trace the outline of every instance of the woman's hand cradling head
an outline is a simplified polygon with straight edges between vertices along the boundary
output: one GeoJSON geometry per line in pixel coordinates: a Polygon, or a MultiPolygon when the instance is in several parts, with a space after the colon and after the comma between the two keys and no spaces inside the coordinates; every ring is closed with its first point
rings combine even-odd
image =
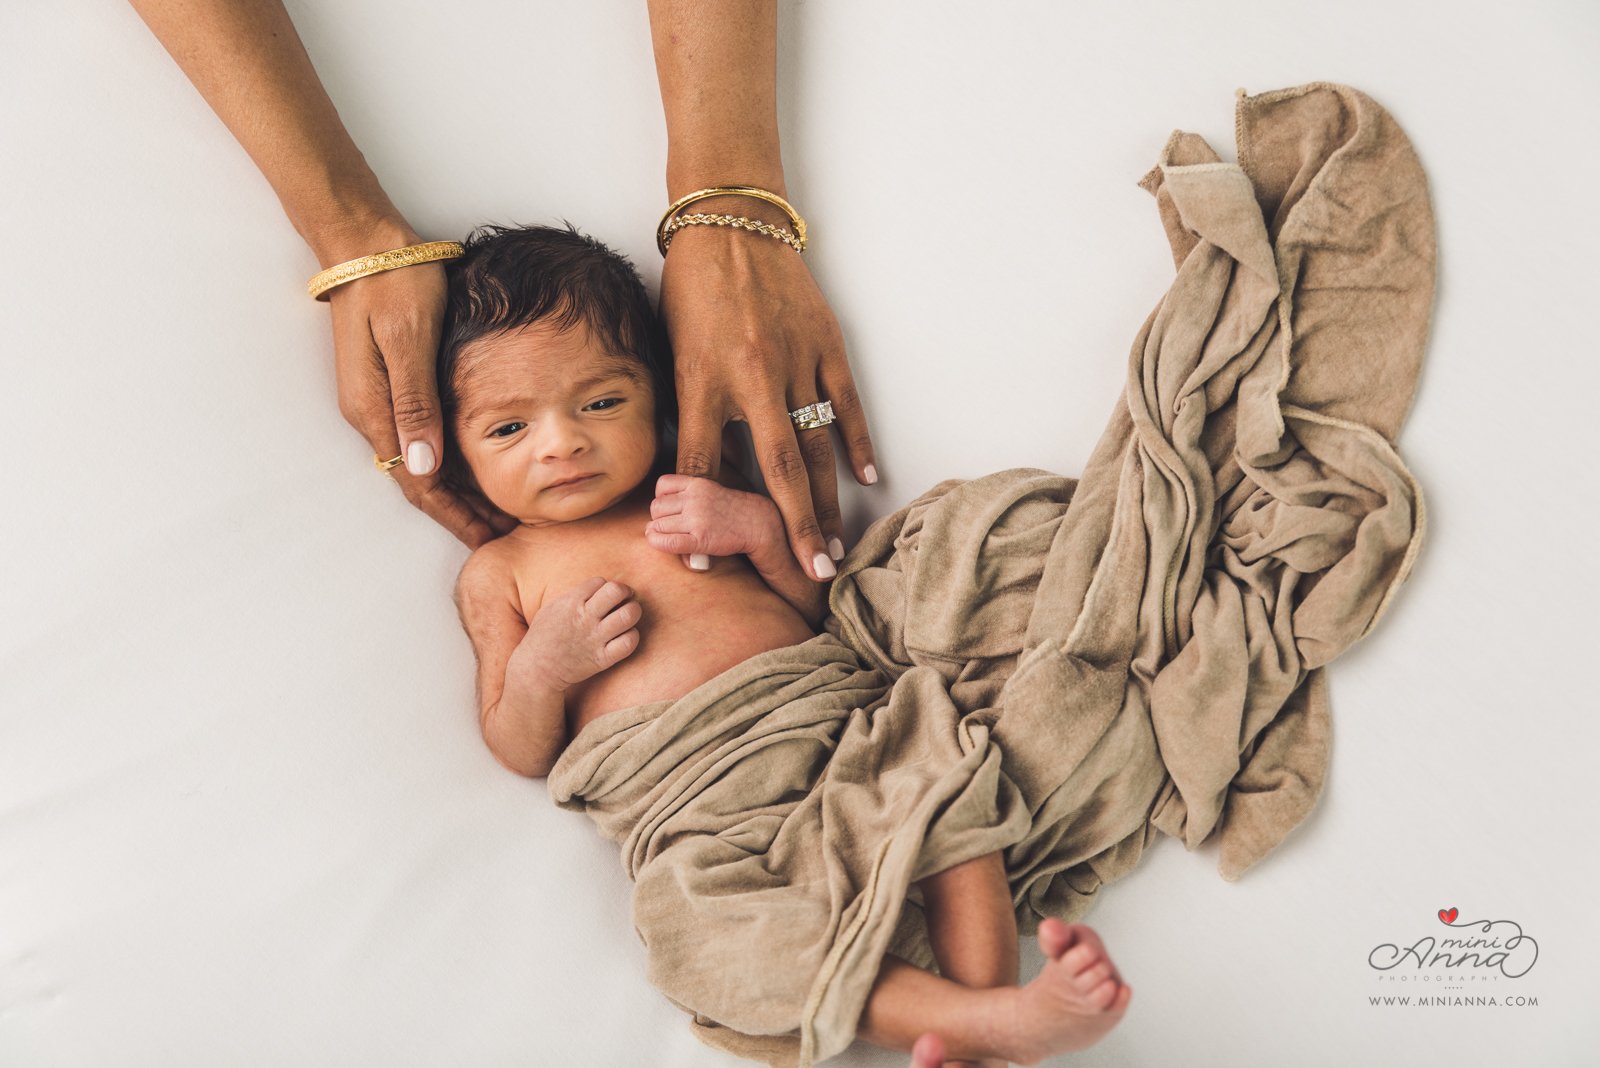
{"type": "MultiPolygon", "coordinates": [[[[856,478],[863,485],[876,481],[872,444],[836,319],[799,254],[784,243],[761,234],[700,225],[675,234],[663,267],[660,308],[674,350],[679,404],[678,473],[714,479],[718,475],[723,427],[730,419],[747,421],[768,491],[782,514],[791,549],[807,574],[819,580],[834,576],[832,561],[841,557],[843,535],[831,439],[827,428],[798,430],[788,412],[822,400],[830,401],[856,478]]],[[[759,216],[748,200],[737,203],[740,214],[759,216]]],[[[697,204],[694,210],[727,210],[697,204]]]]}
{"type": "MultiPolygon", "coordinates": [[[[328,293],[332,310],[339,411],[382,458],[403,455],[406,462],[390,471],[408,500],[472,549],[516,527],[516,521],[470,490],[449,485],[440,476],[444,432],[435,372],[446,302],[446,275],[441,263],[433,262],[380,272],[337,286],[328,293]]],[[[421,239],[407,227],[390,228],[361,242],[364,251],[351,251],[349,258],[413,244],[421,239]]]]}

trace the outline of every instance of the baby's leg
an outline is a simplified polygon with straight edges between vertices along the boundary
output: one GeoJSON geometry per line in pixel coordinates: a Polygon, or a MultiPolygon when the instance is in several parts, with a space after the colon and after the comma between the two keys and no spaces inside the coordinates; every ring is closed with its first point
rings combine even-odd
{"type": "Polygon", "coordinates": [[[909,1051],[927,1031],[935,1031],[944,1040],[945,1056],[960,1060],[1002,1059],[1031,1066],[1047,1056],[1091,1046],[1120,1021],[1131,999],[1131,989],[1122,983],[1099,938],[1088,926],[1047,919],[1039,927],[1038,940],[1047,960],[1039,976],[1027,985],[974,989],[924,971],[893,955],[886,953],[858,1026],[858,1037],[887,1049],[909,1051]]]}
{"type": "Polygon", "coordinates": [[[1019,981],[1019,937],[1002,855],[997,851],[952,867],[920,881],[929,936],[941,975],[974,989],[1016,985],[1019,981]]]}
{"type": "MultiPolygon", "coordinates": [[[[944,870],[920,881],[929,936],[941,975],[970,988],[1016,987],[1019,979],[1019,954],[1018,933],[1002,854],[997,851],[944,870]]],[[[1006,1062],[1000,1059],[947,1060],[947,1068],[1005,1068],[1006,1062]]]]}

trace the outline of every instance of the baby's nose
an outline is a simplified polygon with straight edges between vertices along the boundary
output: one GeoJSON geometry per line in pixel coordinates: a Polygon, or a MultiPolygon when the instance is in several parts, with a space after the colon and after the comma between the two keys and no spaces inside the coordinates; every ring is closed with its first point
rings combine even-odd
{"type": "Polygon", "coordinates": [[[544,433],[540,441],[540,450],[542,458],[559,460],[568,458],[582,453],[588,446],[588,437],[575,422],[570,420],[551,420],[544,428],[544,433]]]}

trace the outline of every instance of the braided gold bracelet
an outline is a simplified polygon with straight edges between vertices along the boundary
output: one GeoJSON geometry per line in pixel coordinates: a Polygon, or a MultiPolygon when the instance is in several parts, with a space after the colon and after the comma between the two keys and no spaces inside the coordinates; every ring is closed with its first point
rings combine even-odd
{"type": "Polygon", "coordinates": [[[318,300],[329,301],[328,291],[340,285],[369,275],[422,263],[458,258],[464,254],[465,248],[461,243],[453,241],[436,241],[407,246],[337,264],[312,277],[307,284],[308,294],[318,300]]]}
{"type": "MultiPolygon", "coordinates": [[[[669,225],[674,215],[693,202],[715,196],[734,195],[750,197],[770,203],[782,209],[789,216],[793,229],[792,247],[802,253],[808,244],[806,222],[785,199],[767,190],[749,186],[729,186],[702,189],[688,194],[674,202],[667,208],[658,224],[657,233],[658,249],[664,257],[670,242],[669,225]]],[[[677,228],[670,228],[673,233],[677,228]]]]}
{"type": "Polygon", "coordinates": [[[744,217],[728,215],[695,213],[675,217],[666,226],[663,237],[663,247],[668,247],[678,231],[690,225],[706,225],[731,226],[765,234],[784,242],[798,253],[803,250],[796,236],[780,227],[744,217]]]}

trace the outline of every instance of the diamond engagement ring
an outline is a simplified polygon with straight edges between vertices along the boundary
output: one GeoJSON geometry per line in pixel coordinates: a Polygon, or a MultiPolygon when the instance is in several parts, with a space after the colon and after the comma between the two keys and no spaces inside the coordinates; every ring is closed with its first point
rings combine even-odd
{"type": "Polygon", "coordinates": [[[788,413],[798,429],[813,429],[825,426],[834,421],[835,417],[830,401],[823,401],[807,405],[788,413]]]}

